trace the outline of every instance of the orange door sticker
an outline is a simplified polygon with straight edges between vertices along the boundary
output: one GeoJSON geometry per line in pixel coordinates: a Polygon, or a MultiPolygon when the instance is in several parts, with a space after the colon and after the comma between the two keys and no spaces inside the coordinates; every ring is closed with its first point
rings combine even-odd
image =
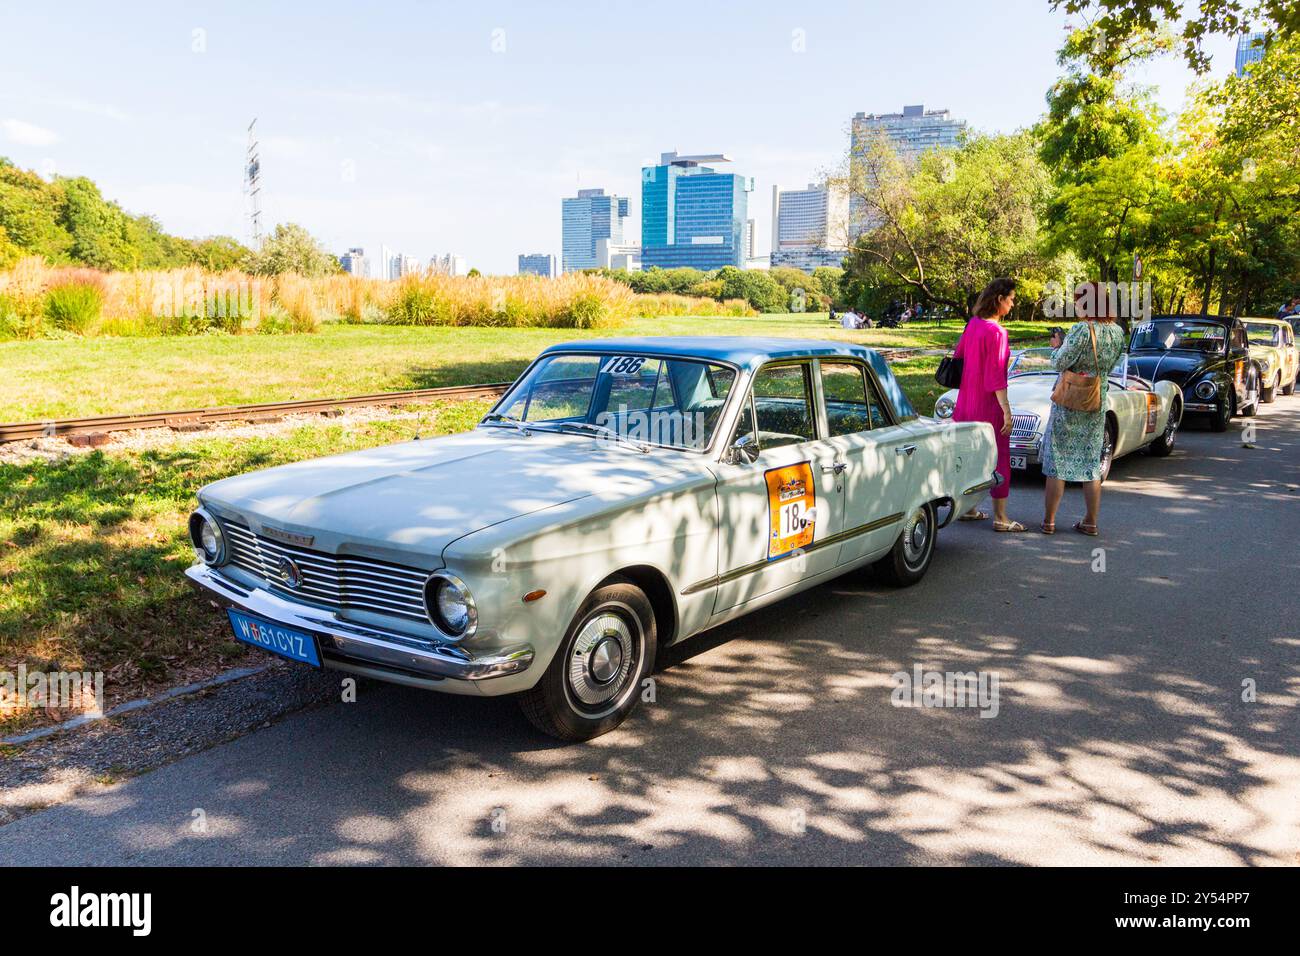
{"type": "Polygon", "coordinates": [[[785,556],[797,549],[807,547],[814,540],[816,496],[811,465],[808,461],[794,465],[771,470],[765,473],[769,502],[770,531],[768,560],[785,556]]]}
{"type": "Polygon", "coordinates": [[[1147,405],[1147,414],[1145,428],[1145,432],[1148,434],[1155,432],[1156,428],[1159,410],[1159,397],[1154,393],[1146,393],[1147,405]]]}

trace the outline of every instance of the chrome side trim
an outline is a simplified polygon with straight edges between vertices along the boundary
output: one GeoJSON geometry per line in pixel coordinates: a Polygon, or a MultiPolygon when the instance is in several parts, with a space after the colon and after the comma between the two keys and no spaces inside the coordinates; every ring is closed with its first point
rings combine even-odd
{"type": "MultiPolygon", "coordinates": [[[[900,521],[904,518],[904,513],[896,513],[831,535],[800,550],[804,555],[842,542],[900,521]]],[[[721,585],[762,570],[767,567],[776,564],[795,553],[795,552],[775,560],[765,559],[692,584],[681,591],[681,595],[686,596],[721,585]]]]}
{"type": "Polygon", "coordinates": [[[454,679],[468,681],[484,680],[523,672],[531,666],[535,655],[532,645],[523,644],[499,649],[477,656],[454,644],[397,633],[345,620],[330,610],[288,601],[265,589],[246,587],[203,565],[194,565],[185,571],[190,583],[222,607],[230,607],[289,627],[309,632],[319,637],[324,664],[352,663],[382,670],[388,667],[399,673],[419,675],[430,680],[454,679]]]}

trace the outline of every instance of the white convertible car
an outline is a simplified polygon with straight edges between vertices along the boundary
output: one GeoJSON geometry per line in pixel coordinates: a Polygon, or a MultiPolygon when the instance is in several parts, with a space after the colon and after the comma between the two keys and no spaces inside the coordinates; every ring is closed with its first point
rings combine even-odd
{"type": "MultiPolygon", "coordinates": [[[[1183,412],[1181,391],[1176,383],[1169,381],[1151,382],[1135,374],[1126,355],[1122,355],[1109,377],[1105,436],[1101,457],[1101,478],[1105,480],[1115,459],[1144,447],[1153,455],[1166,456],[1172,451],[1183,412]]],[[[1051,396],[1058,374],[1052,365],[1050,348],[1034,348],[1017,352],[1013,357],[1008,373],[1008,398],[1012,411],[1011,464],[1016,470],[1041,465],[1044,436],[1051,408],[1051,396]]],[[[958,390],[950,390],[939,397],[934,408],[936,417],[950,419],[954,411],[958,390]]]]}
{"type": "Polygon", "coordinates": [[[236,639],[304,663],[450,693],[521,696],[524,712],[540,729],[564,739],[588,739],[618,726],[639,700],[658,649],[866,564],[901,586],[918,581],[930,565],[937,529],[971,506],[997,481],[993,430],[985,424],[953,425],[918,418],[880,355],[850,344],[798,340],[688,337],[590,341],[554,346],[537,358],[475,429],[468,433],[296,463],[219,481],[203,488],[189,526],[198,561],[187,573],[192,582],[227,611],[236,639]]]}

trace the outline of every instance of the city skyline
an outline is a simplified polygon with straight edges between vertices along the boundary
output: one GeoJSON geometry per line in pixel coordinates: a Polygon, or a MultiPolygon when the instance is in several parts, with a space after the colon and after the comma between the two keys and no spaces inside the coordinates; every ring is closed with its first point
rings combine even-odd
{"type": "MultiPolygon", "coordinates": [[[[104,71],[102,41],[121,15],[112,8],[76,3],[62,25],[30,6],[6,8],[7,33],[0,42],[0,155],[37,172],[87,176],[130,212],[153,215],[173,234],[246,236],[241,178],[248,122],[256,115],[261,138],[264,231],[289,220],[303,225],[336,255],[352,247],[402,249],[422,260],[452,246],[483,272],[508,274],[521,250],[561,251],[556,200],[593,186],[632,199],[627,236],[641,235],[638,173],[664,150],[723,149],[764,197],[774,185],[814,182],[843,159],[854,114],[897,112],[910,103],[938,104],[980,132],[1010,132],[1041,117],[1066,17],[1051,13],[1045,0],[1014,0],[993,15],[946,0],[902,11],[880,4],[827,3],[807,12],[757,4],[740,18],[723,6],[693,9],[687,31],[667,18],[639,17],[636,47],[602,42],[619,5],[578,3],[557,17],[542,9],[393,3],[385,24],[355,19],[342,4],[322,2],[311,17],[248,5],[177,9],[144,2],[112,52],[114,70],[104,71]],[[667,58],[674,64],[646,85],[613,81],[667,58]],[[720,73],[746,78],[733,95],[720,96],[699,78],[720,73]],[[56,63],[38,53],[54,43],[64,53],[56,63]],[[994,40],[1015,57],[997,56],[994,40]]],[[[1157,84],[1166,110],[1180,105],[1190,73],[1172,57],[1139,74],[1137,81],[1157,84]]],[[[764,210],[751,208],[757,254],[769,253],[771,223],[764,210]]],[[[1215,76],[1234,67],[1235,38],[1214,38],[1215,76]]]]}

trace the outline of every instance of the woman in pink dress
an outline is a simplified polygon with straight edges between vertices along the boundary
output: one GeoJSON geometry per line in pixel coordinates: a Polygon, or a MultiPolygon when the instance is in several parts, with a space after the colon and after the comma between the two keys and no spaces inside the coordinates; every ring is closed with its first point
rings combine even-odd
{"type": "MultiPolygon", "coordinates": [[[[958,343],[954,357],[963,359],[962,379],[952,419],[959,421],[980,421],[989,423],[994,429],[998,450],[997,471],[1003,481],[991,490],[994,512],[993,529],[998,532],[1024,532],[1024,525],[1009,518],[1006,511],[1010,482],[1010,438],[1012,422],[1007,393],[1007,372],[1010,356],[1008,335],[999,321],[1011,311],[1015,301],[1015,282],[1008,278],[998,278],[989,283],[977,298],[973,308],[973,313],[958,343]]],[[[959,520],[984,520],[989,516],[976,508],[961,516],[959,520]]]]}

